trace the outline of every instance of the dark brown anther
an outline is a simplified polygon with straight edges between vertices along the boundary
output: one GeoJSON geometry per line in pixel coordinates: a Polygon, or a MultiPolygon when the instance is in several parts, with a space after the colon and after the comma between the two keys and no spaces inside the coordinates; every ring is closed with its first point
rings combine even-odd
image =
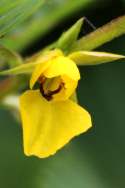
{"type": "Polygon", "coordinates": [[[44,76],[40,76],[42,77],[39,77],[39,83],[42,84],[46,81],[46,78],[44,76]]]}
{"type": "Polygon", "coordinates": [[[42,83],[40,86],[40,91],[43,97],[47,99],[49,102],[52,98],[52,96],[48,93],[49,94],[45,94],[42,83]]]}
{"type": "Polygon", "coordinates": [[[53,91],[48,91],[48,93],[45,93],[43,87],[42,83],[40,86],[40,91],[43,97],[47,99],[48,101],[52,100],[54,94],[55,94],[59,93],[64,85],[64,83],[60,83],[59,87],[55,90],[53,91]]]}

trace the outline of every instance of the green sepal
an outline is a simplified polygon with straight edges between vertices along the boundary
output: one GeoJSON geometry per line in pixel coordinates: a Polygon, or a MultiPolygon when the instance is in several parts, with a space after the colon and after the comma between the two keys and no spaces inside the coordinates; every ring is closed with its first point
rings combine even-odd
{"type": "Polygon", "coordinates": [[[74,25],[61,35],[61,36],[58,40],[55,45],[56,47],[57,48],[58,48],[65,52],[69,52],[72,46],[77,39],[81,29],[82,23],[83,25],[84,18],[82,18],[78,20],[74,25]]]}
{"type": "Polygon", "coordinates": [[[125,56],[121,55],[115,54],[104,52],[96,52],[92,51],[94,52],[86,51],[77,51],[79,52],[74,52],[69,55],[68,57],[74,61],[77,65],[87,65],[85,66],[92,65],[96,65],[105,63],[113,61],[120,59],[125,59],[125,56]]]}
{"type": "Polygon", "coordinates": [[[14,68],[3,71],[0,72],[0,75],[13,75],[26,74],[30,74],[32,72],[36,65],[36,63],[26,63],[19,66],[15,67],[14,68]]]}
{"type": "Polygon", "coordinates": [[[27,74],[31,74],[36,66],[37,65],[46,61],[48,61],[52,58],[58,56],[59,54],[63,54],[62,53],[60,50],[56,49],[52,51],[43,52],[42,54],[37,54],[26,60],[25,63],[22,64],[13,68],[5,70],[0,72],[0,75],[12,75],[27,74]]]}

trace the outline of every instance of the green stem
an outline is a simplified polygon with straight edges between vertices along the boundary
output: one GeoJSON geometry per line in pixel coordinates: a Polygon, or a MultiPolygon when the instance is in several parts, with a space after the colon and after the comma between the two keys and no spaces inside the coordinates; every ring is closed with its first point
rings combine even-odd
{"type": "Polygon", "coordinates": [[[125,34],[125,16],[122,16],[115,19],[107,24],[99,28],[93,32],[92,32],[86,36],[83,37],[77,41],[74,45],[72,49],[72,51],[85,50],[91,51],[92,50],[112,40],[117,37],[122,36],[120,35],[125,34]]]}

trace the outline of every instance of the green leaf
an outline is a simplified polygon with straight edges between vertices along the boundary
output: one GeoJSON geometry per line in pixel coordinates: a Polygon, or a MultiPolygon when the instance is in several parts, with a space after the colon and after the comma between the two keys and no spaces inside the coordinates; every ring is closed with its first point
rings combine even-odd
{"type": "Polygon", "coordinates": [[[77,39],[78,36],[80,32],[81,27],[83,23],[84,18],[82,18],[78,20],[72,27],[62,34],[58,41],[57,40],[56,47],[58,48],[65,52],[66,50],[66,52],[70,50],[72,46],[77,39]]]}
{"type": "Polygon", "coordinates": [[[38,39],[40,37],[42,37],[49,32],[63,20],[68,18],[71,13],[75,13],[77,11],[81,9],[83,10],[85,8],[89,6],[92,6],[93,3],[97,1],[98,0],[81,0],[77,1],[67,0],[63,0],[59,1],[55,0],[50,0],[52,1],[46,1],[40,9],[28,19],[23,23],[14,31],[9,34],[9,35],[2,39],[2,43],[8,47],[12,49],[20,51],[22,50],[38,39]],[[13,39],[13,37],[15,42],[14,44],[13,39]]]}
{"type": "Polygon", "coordinates": [[[7,65],[11,68],[16,66],[22,64],[23,60],[22,61],[21,55],[20,57],[18,53],[17,55],[17,53],[2,46],[0,46],[0,67],[3,67],[7,65]]]}
{"type": "Polygon", "coordinates": [[[104,43],[108,42],[121,35],[125,34],[125,16],[122,16],[118,18],[99,28],[93,32],[89,34],[88,35],[83,37],[77,41],[75,45],[73,46],[72,51],[87,50],[92,50],[104,44],[104,43]]]}
{"type": "Polygon", "coordinates": [[[21,22],[25,20],[27,18],[34,12],[43,4],[43,0],[11,0],[2,0],[0,3],[0,35],[1,36],[5,35],[8,32],[14,28],[21,22]]]}
{"type": "Polygon", "coordinates": [[[74,61],[75,61],[77,65],[96,65],[109,62],[114,61],[119,59],[123,59],[124,58],[125,60],[125,56],[121,55],[114,54],[110,53],[102,52],[95,52],[83,51],[80,51],[72,53],[69,55],[69,59],[70,58],[74,61]]]}

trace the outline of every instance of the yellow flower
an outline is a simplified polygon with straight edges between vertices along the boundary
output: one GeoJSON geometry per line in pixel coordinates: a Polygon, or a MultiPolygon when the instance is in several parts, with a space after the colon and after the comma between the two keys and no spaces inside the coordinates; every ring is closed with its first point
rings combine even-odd
{"type": "Polygon", "coordinates": [[[35,68],[32,74],[30,82],[30,88],[32,88],[21,95],[20,100],[20,108],[23,125],[23,133],[24,147],[24,151],[26,155],[35,155],[41,158],[47,157],[54,154],[58,150],[70,141],[73,137],[78,135],[88,130],[91,126],[91,119],[89,113],[84,109],[70,99],[71,96],[74,92],[77,86],[80,75],[79,71],[76,65],[69,57],[65,57],[61,51],[57,50],[50,53],[47,58],[43,58],[39,64],[35,68]],[[39,89],[33,90],[33,87],[37,81],[39,84],[39,89]]]}

